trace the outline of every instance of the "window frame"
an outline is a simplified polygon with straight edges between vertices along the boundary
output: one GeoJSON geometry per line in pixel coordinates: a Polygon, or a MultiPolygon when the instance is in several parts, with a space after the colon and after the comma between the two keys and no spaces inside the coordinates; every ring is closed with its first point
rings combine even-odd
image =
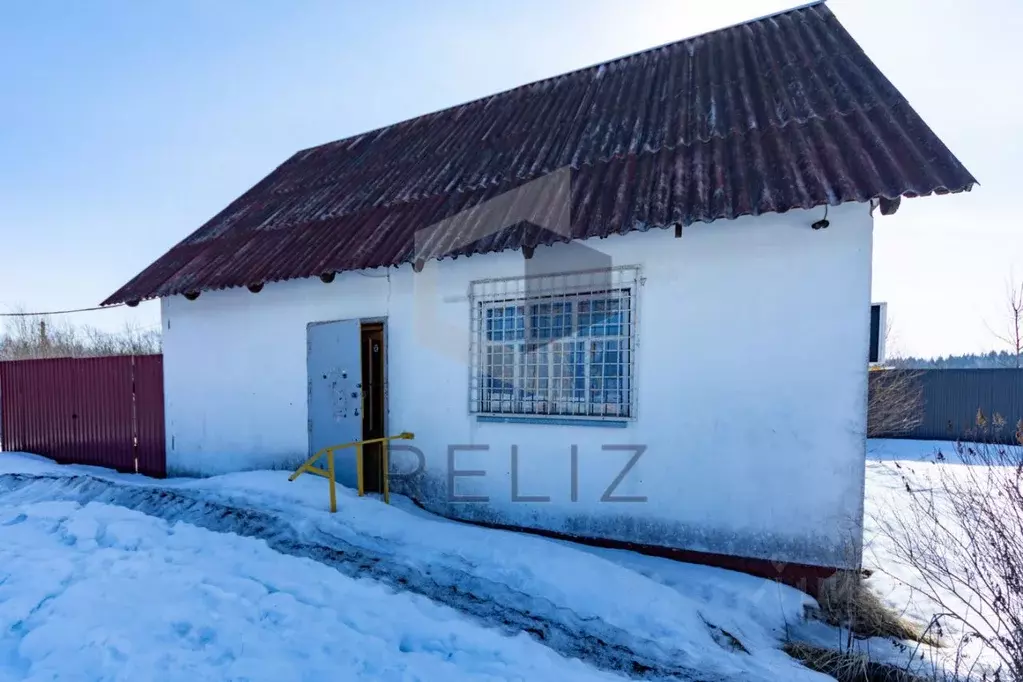
{"type": "MultiPolygon", "coordinates": [[[[539,286],[524,278],[478,281],[470,285],[470,322],[469,413],[482,417],[538,420],[633,421],[637,418],[636,359],[638,348],[638,267],[632,266],[608,270],[543,276],[539,286]],[[504,349],[502,367],[511,369],[509,397],[499,397],[506,391],[493,389],[494,373],[488,371],[496,349],[504,349]],[[555,320],[568,312],[569,334],[541,333],[547,326],[534,326],[538,305],[553,304],[547,318],[554,329],[567,329],[555,320]],[[579,317],[594,314],[579,309],[596,301],[616,301],[615,311],[583,327],[579,317]],[[596,360],[598,352],[619,354],[614,364],[596,360]],[[594,374],[594,368],[619,367],[617,374],[594,374]],[[581,368],[582,375],[564,373],[567,367],[581,368]],[[564,354],[581,353],[581,358],[564,360],[564,354]],[[617,379],[615,387],[608,390],[604,381],[617,379]],[[542,362],[530,361],[540,354],[545,358],[542,362]],[[490,337],[496,330],[502,335],[498,340],[490,337]],[[606,400],[611,393],[618,394],[615,401],[606,400]],[[607,333],[610,327],[617,327],[617,333],[607,333]],[[501,309],[501,316],[489,313],[501,309]],[[499,328],[492,321],[503,320],[499,328]],[[602,380],[595,389],[594,379],[602,380]],[[611,343],[618,348],[606,350],[611,343]]],[[[507,375],[507,369],[501,372],[499,382],[507,375]]]]}

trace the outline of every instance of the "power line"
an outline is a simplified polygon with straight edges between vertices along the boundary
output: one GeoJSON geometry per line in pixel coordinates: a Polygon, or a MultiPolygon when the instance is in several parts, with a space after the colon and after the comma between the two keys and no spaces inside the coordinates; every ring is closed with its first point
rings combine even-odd
{"type": "Polygon", "coordinates": [[[105,306],[101,306],[73,309],[39,312],[26,312],[0,313],[0,317],[28,317],[67,314],[103,310],[109,310],[127,305],[122,303],[105,306]]]}

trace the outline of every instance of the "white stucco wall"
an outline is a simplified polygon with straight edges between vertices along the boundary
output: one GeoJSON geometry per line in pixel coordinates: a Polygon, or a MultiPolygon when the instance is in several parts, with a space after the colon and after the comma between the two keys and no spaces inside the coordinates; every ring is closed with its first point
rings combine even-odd
{"type": "Polygon", "coordinates": [[[420,275],[408,268],[340,274],[331,285],[312,279],[270,284],[256,296],[244,289],[203,293],[196,302],[177,297],[163,300],[168,469],[173,473],[212,474],[243,468],[291,467],[307,455],[306,324],[312,321],[387,317],[388,431],[412,430],[428,464],[424,474],[396,485],[431,509],[456,517],[701,551],[848,568],[858,563],[863,496],[872,219],[866,204],[831,208],[829,229],[814,231],[808,226],[822,213],[801,211],[686,227],[682,240],[661,229],[586,243],[611,255],[615,264],[642,266],[636,371],[637,417],[624,428],[480,423],[468,413],[468,285],[475,279],[522,275],[522,253],[510,252],[429,263],[420,275]],[[455,493],[489,497],[488,503],[450,503],[446,497],[449,444],[489,444],[490,452],[457,452],[456,468],[486,471],[486,477],[458,478],[455,493]],[[600,449],[613,444],[646,444],[646,452],[614,494],[646,497],[646,502],[601,502],[601,496],[631,455],[600,449]],[[547,504],[511,500],[511,445],[518,445],[520,495],[548,495],[547,504]],[[578,445],[578,501],[571,501],[571,445],[578,445]],[[437,317],[416,316],[426,295],[437,317]],[[444,328],[458,339],[444,343],[444,328]]]}

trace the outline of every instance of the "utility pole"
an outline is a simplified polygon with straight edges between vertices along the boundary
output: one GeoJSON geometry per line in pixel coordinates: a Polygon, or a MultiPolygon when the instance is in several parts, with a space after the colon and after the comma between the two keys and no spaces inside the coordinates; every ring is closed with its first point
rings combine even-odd
{"type": "Polygon", "coordinates": [[[49,342],[47,337],[46,322],[45,320],[41,319],[39,323],[39,338],[40,354],[44,357],[48,355],[48,350],[49,342]]]}

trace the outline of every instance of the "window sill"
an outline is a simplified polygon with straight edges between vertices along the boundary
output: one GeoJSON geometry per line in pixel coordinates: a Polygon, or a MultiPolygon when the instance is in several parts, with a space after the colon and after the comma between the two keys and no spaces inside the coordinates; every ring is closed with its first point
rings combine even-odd
{"type": "Polygon", "coordinates": [[[560,426],[600,427],[607,428],[626,428],[628,424],[628,419],[569,418],[541,416],[495,415],[477,415],[475,420],[479,423],[522,424],[530,424],[560,426]]]}

